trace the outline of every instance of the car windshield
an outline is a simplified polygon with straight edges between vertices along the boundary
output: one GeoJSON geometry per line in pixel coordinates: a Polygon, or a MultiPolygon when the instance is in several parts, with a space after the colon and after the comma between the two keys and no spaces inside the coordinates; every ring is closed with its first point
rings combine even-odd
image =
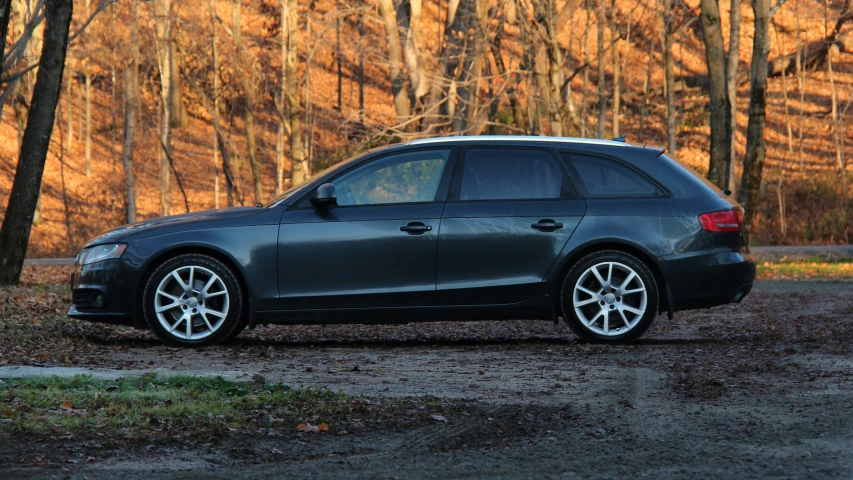
{"type": "MultiPolygon", "coordinates": [[[[271,208],[279,205],[286,200],[300,193],[304,192],[309,185],[313,183],[309,180],[299,185],[292,187],[281,194],[263,206],[266,208],[271,208]]],[[[360,159],[366,155],[375,151],[376,150],[371,150],[356,155],[331,166],[312,176],[315,178],[324,176],[328,174],[344,168],[354,162],[360,159]]]]}

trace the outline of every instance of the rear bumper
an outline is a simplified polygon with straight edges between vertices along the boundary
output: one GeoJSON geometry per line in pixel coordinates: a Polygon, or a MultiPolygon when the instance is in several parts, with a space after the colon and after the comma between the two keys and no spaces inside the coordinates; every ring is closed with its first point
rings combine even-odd
{"type": "Polygon", "coordinates": [[[672,311],[677,311],[711,307],[731,303],[739,303],[751,290],[755,279],[756,271],[755,261],[751,256],[727,249],[723,250],[696,252],[674,255],[662,258],[661,262],[671,294],[672,311]]]}

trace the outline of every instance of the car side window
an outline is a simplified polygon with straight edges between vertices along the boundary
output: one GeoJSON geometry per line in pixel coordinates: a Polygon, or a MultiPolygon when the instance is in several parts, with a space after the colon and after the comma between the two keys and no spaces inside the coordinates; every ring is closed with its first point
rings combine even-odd
{"type": "Polygon", "coordinates": [[[592,196],[653,196],[660,193],[657,187],[634,170],[618,162],[601,157],[579,154],[562,153],[564,160],[573,165],[581,181],[586,188],[588,194],[592,196]]]}
{"type": "Polygon", "coordinates": [[[506,149],[494,148],[473,148],[466,150],[459,199],[463,201],[525,199],[555,199],[563,197],[563,191],[568,189],[564,174],[550,152],[541,150],[506,149]]]}
{"type": "Polygon", "coordinates": [[[368,163],[342,175],[333,181],[336,188],[338,206],[376,205],[383,204],[432,202],[435,198],[444,169],[450,155],[451,149],[399,153],[387,156],[368,163]]]}

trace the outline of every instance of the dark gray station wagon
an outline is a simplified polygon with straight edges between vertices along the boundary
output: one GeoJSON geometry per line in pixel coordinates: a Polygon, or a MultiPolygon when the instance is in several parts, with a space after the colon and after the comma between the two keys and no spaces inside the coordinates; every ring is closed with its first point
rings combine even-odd
{"type": "Polygon", "coordinates": [[[752,289],[756,265],[742,250],[743,209],[712,186],[656,149],[612,141],[562,138],[489,136],[425,139],[374,150],[340,163],[262,207],[242,207],[159,218],[117,228],[90,241],[79,255],[71,281],[73,301],[69,317],[149,328],[167,345],[197,347],[225,342],[255,324],[356,323],[403,323],[428,320],[527,319],[564,319],[578,336],[588,341],[621,343],[641,337],[658,314],[738,302],[752,289]]]}

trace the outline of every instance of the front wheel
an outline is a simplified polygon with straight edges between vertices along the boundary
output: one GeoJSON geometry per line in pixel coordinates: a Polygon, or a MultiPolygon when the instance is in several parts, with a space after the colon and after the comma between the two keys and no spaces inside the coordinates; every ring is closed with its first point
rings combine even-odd
{"type": "Polygon", "coordinates": [[[147,281],[143,296],[143,310],[146,321],[151,329],[164,344],[177,347],[201,347],[223,343],[240,331],[243,295],[236,277],[228,267],[213,257],[199,254],[185,254],[167,260],[154,271],[147,281]]]}
{"type": "Polygon", "coordinates": [[[562,286],[561,301],[564,318],[572,330],[581,338],[588,341],[613,344],[624,343],[640,337],[649,327],[654,319],[658,304],[658,291],[654,276],[643,262],[632,255],[619,251],[601,251],[585,256],[569,271],[562,286]]]}

